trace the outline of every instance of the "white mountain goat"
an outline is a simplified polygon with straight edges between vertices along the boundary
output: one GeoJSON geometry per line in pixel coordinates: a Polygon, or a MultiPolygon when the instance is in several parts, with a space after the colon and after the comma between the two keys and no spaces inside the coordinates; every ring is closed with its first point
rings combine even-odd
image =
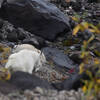
{"type": "Polygon", "coordinates": [[[39,69],[43,64],[44,62],[45,64],[46,60],[44,54],[39,53],[34,50],[33,52],[33,50],[23,49],[24,50],[20,50],[19,52],[12,54],[9,56],[8,61],[5,66],[7,68],[12,70],[13,71],[20,71],[27,72],[31,74],[32,74],[32,71],[35,70],[35,71],[39,70],[39,69]]]}

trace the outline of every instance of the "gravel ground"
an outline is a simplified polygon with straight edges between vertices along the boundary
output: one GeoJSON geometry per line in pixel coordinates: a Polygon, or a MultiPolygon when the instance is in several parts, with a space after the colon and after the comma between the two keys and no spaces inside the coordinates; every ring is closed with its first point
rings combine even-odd
{"type": "Polygon", "coordinates": [[[77,92],[76,92],[72,90],[70,91],[66,91],[64,90],[59,92],[55,90],[47,90],[37,87],[37,88],[31,91],[29,90],[24,90],[26,91],[19,93],[20,92],[13,93],[9,93],[11,94],[5,95],[0,93],[0,100],[82,100],[82,98],[85,98],[84,94],[82,92],[80,88],[77,92]]]}

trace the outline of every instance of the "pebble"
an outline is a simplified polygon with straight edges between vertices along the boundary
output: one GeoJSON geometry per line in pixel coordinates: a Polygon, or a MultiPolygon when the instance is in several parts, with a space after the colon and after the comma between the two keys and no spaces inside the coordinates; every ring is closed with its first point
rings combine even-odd
{"type": "Polygon", "coordinates": [[[43,89],[39,87],[36,87],[35,92],[38,93],[43,94],[43,89]]]}

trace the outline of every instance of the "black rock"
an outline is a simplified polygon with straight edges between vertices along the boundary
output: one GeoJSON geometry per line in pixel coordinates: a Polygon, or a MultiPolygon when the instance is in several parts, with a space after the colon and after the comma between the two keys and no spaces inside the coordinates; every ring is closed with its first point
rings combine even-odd
{"type": "Polygon", "coordinates": [[[77,52],[72,52],[69,54],[69,58],[73,61],[79,65],[82,63],[82,59],[80,58],[81,52],[79,51],[75,51],[77,52]]]}
{"type": "Polygon", "coordinates": [[[18,28],[17,30],[17,34],[18,40],[23,40],[27,37],[29,37],[29,33],[26,33],[25,30],[21,29],[23,28],[18,28]]]}
{"type": "Polygon", "coordinates": [[[53,40],[54,40],[57,35],[65,30],[69,31],[68,30],[70,29],[69,18],[68,16],[64,16],[64,15],[55,5],[48,2],[44,0],[5,0],[5,1],[2,5],[1,9],[0,10],[0,16],[5,19],[6,19],[10,22],[12,23],[17,27],[21,27],[25,29],[33,34],[39,35],[40,36],[46,39],[53,40]]]}
{"type": "Polygon", "coordinates": [[[25,44],[29,44],[33,45],[37,48],[40,49],[45,46],[46,46],[45,40],[43,38],[36,36],[32,36],[34,37],[24,39],[22,43],[25,44]]]}
{"type": "Polygon", "coordinates": [[[41,37],[34,35],[29,32],[24,30],[25,29],[20,28],[16,28],[10,23],[9,22],[2,19],[0,19],[0,42],[6,42],[8,44],[9,42],[10,45],[9,46],[13,47],[13,46],[12,42],[17,45],[17,44],[21,43],[25,43],[34,45],[36,48],[40,49],[46,45],[45,41],[46,40],[41,37]]]}
{"type": "Polygon", "coordinates": [[[21,90],[30,89],[31,90],[37,87],[39,87],[47,89],[54,89],[54,88],[48,81],[40,79],[40,78],[34,75],[31,75],[31,74],[19,71],[15,72],[12,74],[12,75],[10,80],[8,81],[4,81],[0,80],[0,92],[6,94],[13,92],[20,91],[21,90]]]}
{"type": "Polygon", "coordinates": [[[67,79],[60,83],[53,83],[52,85],[58,90],[73,90],[71,89],[77,90],[83,86],[85,84],[81,81],[84,79],[85,80],[89,80],[89,78],[85,73],[81,74],[81,75],[76,73],[76,74],[71,77],[70,77],[67,79]]]}
{"type": "Polygon", "coordinates": [[[0,92],[4,94],[6,94],[16,92],[19,90],[17,87],[5,81],[1,81],[0,79],[0,92]]]}
{"type": "Polygon", "coordinates": [[[64,67],[66,69],[70,69],[78,67],[78,66],[74,64],[74,62],[67,56],[69,55],[64,54],[63,51],[60,50],[56,48],[48,47],[46,47],[42,49],[43,52],[47,59],[47,60],[51,60],[58,66],[63,68],[64,67]]]}
{"type": "Polygon", "coordinates": [[[17,34],[15,30],[13,30],[13,31],[8,33],[7,36],[7,40],[11,42],[17,42],[18,40],[17,34]]]}
{"type": "Polygon", "coordinates": [[[42,88],[51,89],[55,89],[51,86],[53,85],[50,85],[48,81],[40,79],[40,78],[34,75],[32,75],[28,73],[17,71],[18,72],[14,72],[12,75],[11,80],[10,78],[9,83],[13,85],[22,90],[29,89],[33,89],[37,87],[38,86],[42,88]]]}
{"type": "Polygon", "coordinates": [[[2,28],[3,24],[3,20],[1,18],[0,20],[0,28],[2,28]]]}
{"type": "Polygon", "coordinates": [[[88,3],[99,2],[100,2],[100,0],[88,0],[88,3]]]}

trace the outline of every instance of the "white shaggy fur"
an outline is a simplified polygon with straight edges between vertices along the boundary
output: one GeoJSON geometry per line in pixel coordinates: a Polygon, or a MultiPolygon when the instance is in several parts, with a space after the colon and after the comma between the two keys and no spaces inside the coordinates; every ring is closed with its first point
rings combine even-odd
{"type": "Polygon", "coordinates": [[[32,45],[28,44],[23,44],[19,45],[15,45],[13,49],[13,53],[19,52],[21,50],[25,49],[35,51],[39,53],[41,53],[41,51],[36,48],[32,45]]]}
{"type": "Polygon", "coordinates": [[[8,61],[5,67],[10,69],[14,71],[20,71],[27,72],[31,74],[34,69],[37,70],[41,67],[43,62],[40,56],[40,53],[39,53],[35,51],[24,49],[16,53],[10,55],[8,59],[8,61]]]}
{"type": "Polygon", "coordinates": [[[37,53],[41,54],[40,56],[41,61],[42,63],[46,63],[46,58],[43,52],[42,55],[41,53],[41,51],[33,46],[34,45],[26,44],[23,44],[19,45],[15,45],[15,47],[13,49],[13,53],[16,53],[20,51],[25,49],[33,51],[36,51],[37,53]]]}

